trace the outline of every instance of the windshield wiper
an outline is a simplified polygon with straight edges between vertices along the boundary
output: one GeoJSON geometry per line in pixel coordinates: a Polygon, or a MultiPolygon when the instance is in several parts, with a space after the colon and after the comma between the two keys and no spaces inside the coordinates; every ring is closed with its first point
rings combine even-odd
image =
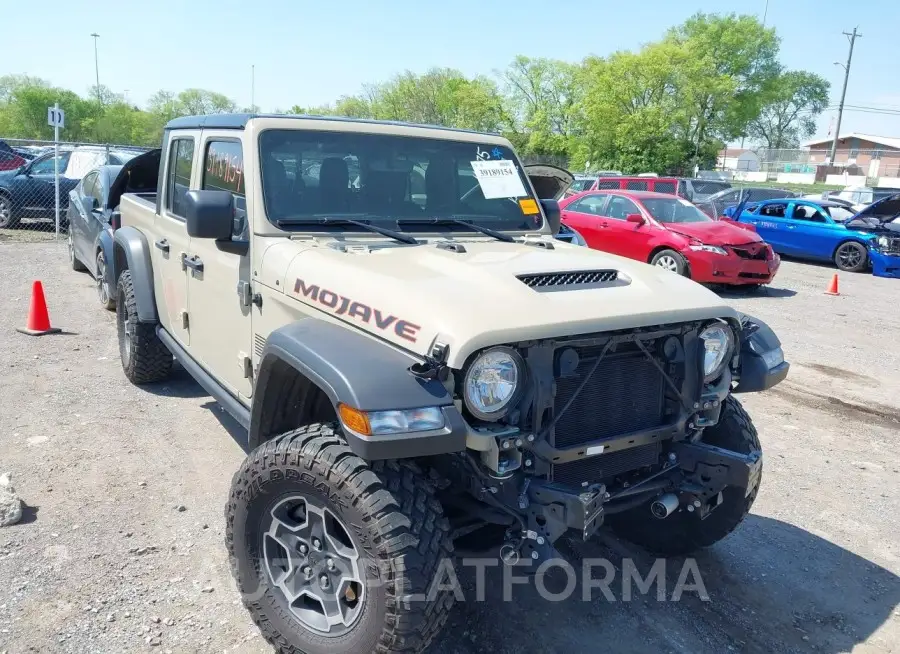
{"type": "Polygon", "coordinates": [[[479,225],[459,217],[450,217],[440,218],[436,217],[434,218],[420,218],[400,219],[396,220],[398,225],[430,225],[445,226],[456,225],[468,227],[474,231],[478,232],[504,242],[515,242],[515,239],[507,234],[479,225]]]}
{"type": "Polygon", "coordinates": [[[401,242],[413,245],[418,245],[419,241],[415,238],[409,235],[383,227],[378,226],[366,221],[334,216],[315,216],[307,218],[286,218],[275,220],[276,225],[280,227],[300,226],[309,225],[334,225],[355,226],[371,232],[380,234],[394,239],[401,242]]]}

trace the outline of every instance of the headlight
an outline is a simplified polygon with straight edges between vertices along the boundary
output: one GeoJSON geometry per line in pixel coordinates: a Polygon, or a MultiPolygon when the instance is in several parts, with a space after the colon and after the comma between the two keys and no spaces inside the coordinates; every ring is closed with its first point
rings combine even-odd
{"type": "Polygon", "coordinates": [[[721,247],[703,244],[699,244],[697,245],[690,245],[689,249],[693,251],[701,251],[713,253],[727,256],[728,252],[721,247]]]}
{"type": "Polygon", "coordinates": [[[724,324],[711,324],[701,331],[700,336],[705,348],[704,361],[704,375],[706,381],[712,381],[720,376],[728,362],[728,358],[732,348],[733,338],[733,331],[724,324]]]}
{"type": "Polygon", "coordinates": [[[508,348],[495,348],[485,352],[472,362],[464,378],[464,400],[469,411],[476,417],[487,420],[496,420],[503,416],[510,406],[524,379],[524,363],[521,358],[515,351],[508,348]]]}

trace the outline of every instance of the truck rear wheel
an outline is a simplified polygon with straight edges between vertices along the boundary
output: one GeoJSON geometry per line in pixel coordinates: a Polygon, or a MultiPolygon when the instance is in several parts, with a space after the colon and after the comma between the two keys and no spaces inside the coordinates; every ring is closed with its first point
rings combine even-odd
{"type": "MultiPolygon", "coordinates": [[[[722,503],[711,511],[705,519],[701,520],[696,512],[687,512],[683,506],[663,520],[653,517],[650,508],[650,501],[631,510],[609,516],[607,523],[616,534],[657,554],[666,555],[685,555],[702,548],[710,546],[726,537],[744,520],[757,496],[762,474],[755,479],[750,489],[727,487],[722,491],[722,503]]],[[[736,398],[729,396],[723,404],[720,420],[717,425],[704,431],[703,442],[729,450],[747,454],[761,448],[756,430],[749,416],[736,398]]]]}
{"type": "Polygon", "coordinates": [[[117,294],[116,311],[119,348],[123,369],[128,380],[137,385],[161,381],[169,376],[173,363],[173,358],[171,353],[157,336],[155,324],[139,322],[131,272],[126,269],[121,275],[117,284],[117,294]]]}
{"type": "Polygon", "coordinates": [[[456,597],[450,590],[431,591],[435,579],[443,587],[456,577],[444,572],[453,564],[449,525],[426,477],[410,462],[378,462],[370,465],[352,453],[336,424],[313,424],[281,435],[255,449],[246,459],[233,479],[230,498],[226,507],[226,540],[232,570],[245,605],[265,638],[280,654],[325,654],[412,653],[424,651],[445,622],[456,597]]]}

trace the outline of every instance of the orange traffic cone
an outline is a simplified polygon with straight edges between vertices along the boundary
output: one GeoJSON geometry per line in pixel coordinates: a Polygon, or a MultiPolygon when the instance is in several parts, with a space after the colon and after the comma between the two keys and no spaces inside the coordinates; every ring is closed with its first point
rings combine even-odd
{"type": "Polygon", "coordinates": [[[840,295],[838,287],[838,274],[835,273],[825,292],[825,294],[837,296],[840,295]]]}
{"type": "Polygon", "coordinates": [[[35,336],[61,332],[60,328],[52,328],[41,282],[36,280],[33,283],[31,303],[26,327],[16,329],[21,333],[35,336]]]}

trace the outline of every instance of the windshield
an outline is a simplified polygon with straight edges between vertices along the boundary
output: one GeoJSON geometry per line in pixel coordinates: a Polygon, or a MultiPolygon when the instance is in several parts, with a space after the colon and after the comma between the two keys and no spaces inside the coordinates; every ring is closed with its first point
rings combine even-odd
{"type": "MultiPolygon", "coordinates": [[[[526,178],[509,148],[496,145],[367,133],[287,130],[267,130],[260,135],[262,183],[266,212],[270,221],[311,217],[356,217],[387,228],[398,228],[397,219],[463,217],[479,225],[502,230],[535,230],[542,226],[543,220],[526,178]]],[[[465,226],[442,225],[442,229],[468,230],[465,226]]],[[[406,230],[422,230],[422,225],[408,226],[406,230]]]]}
{"type": "Polygon", "coordinates": [[[857,213],[847,208],[832,206],[827,208],[829,215],[837,222],[845,222],[857,213]]]}
{"type": "Polygon", "coordinates": [[[711,222],[710,218],[691,203],[677,198],[643,198],[642,204],[656,220],[662,223],[688,223],[711,222]]]}
{"type": "Polygon", "coordinates": [[[572,182],[568,190],[579,192],[587,190],[593,185],[594,179],[577,179],[572,182]]]}
{"type": "Polygon", "coordinates": [[[703,180],[693,180],[692,185],[695,193],[703,195],[711,195],[727,189],[731,188],[731,184],[727,182],[703,180]]]}

